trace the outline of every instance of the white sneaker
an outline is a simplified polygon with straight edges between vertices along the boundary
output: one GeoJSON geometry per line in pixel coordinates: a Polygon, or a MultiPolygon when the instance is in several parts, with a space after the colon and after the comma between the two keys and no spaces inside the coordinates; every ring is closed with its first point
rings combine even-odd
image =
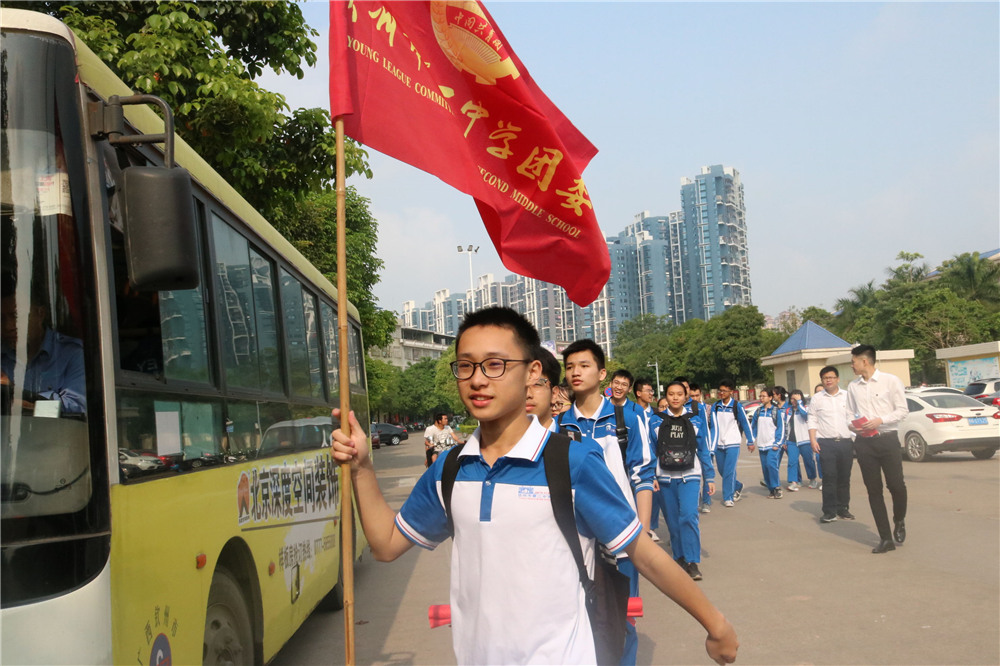
{"type": "Polygon", "coordinates": [[[796,482],[792,482],[788,484],[788,491],[793,492],[797,492],[800,488],[800,484],[796,482]]]}
{"type": "Polygon", "coordinates": [[[648,530],[648,534],[653,542],[661,542],[661,540],[656,533],[652,530],[648,530]]]}
{"type": "Polygon", "coordinates": [[[736,490],[735,492],[734,490],[733,500],[736,501],[740,501],[742,497],[742,494],[740,490],[736,490]]]}
{"type": "Polygon", "coordinates": [[[706,514],[711,512],[710,506],[706,504],[701,506],[700,511],[701,513],[706,514]]]}
{"type": "Polygon", "coordinates": [[[819,483],[818,479],[811,479],[813,480],[809,481],[808,486],[811,489],[816,489],[819,487],[819,483]]]}
{"type": "Polygon", "coordinates": [[[730,500],[725,500],[722,504],[726,507],[734,507],[734,501],[730,500]]]}

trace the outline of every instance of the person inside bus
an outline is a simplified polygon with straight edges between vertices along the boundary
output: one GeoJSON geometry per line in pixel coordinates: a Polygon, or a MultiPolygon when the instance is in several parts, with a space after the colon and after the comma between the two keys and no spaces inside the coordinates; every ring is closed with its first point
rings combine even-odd
{"type": "Polygon", "coordinates": [[[19,326],[18,302],[12,286],[8,291],[6,283],[0,303],[2,315],[2,357],[0,379],[5,394],[20,389],[20,395],[13,394],[10,400],[28,411],[33,412],[38,401],[60,401],[60,414],[83,414],[86,410],[86,390],[83,342],[79,339],[56,332],[50,325],[49,306],[34,293],[26,317],[26,325],[19,326]],[[26,334],[26,368],[19,368],[18,350],[19,328],[26,334]],[[22,382],[15,387],[14,383],[20,379],[18,375],[23,369],[24,375],[22,382]]]}

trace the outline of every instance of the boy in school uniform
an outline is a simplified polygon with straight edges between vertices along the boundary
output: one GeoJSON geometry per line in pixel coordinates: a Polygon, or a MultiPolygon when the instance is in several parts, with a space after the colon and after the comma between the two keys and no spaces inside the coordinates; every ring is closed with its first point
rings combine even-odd
{"type": "Polygon", "coordinates": [[[741,498],[743,486],[736,478],[736,469],[743,437],[746,437],[748,447],[752,452],[753,436],[745,411],[733,394],[735,383],[731,380],[721,380],[718,388],[719,400],[714,403],[709,411],[710,449],[715,456],[722,482],[723,506],[731,508],[741,498]]]}
{"type": "MultiPolygon", "coordinates": [[[[459,664],[595,663],[596,653],[583,590],[572,554],[552,514],[542,454],[551,433],[525,413],[525,391],[541,377],[541,363],[532,357],[538,342],[537,332],[522,316],[507,308],[489,308],[467,315],[456,339],[457,360],[451,365],[464,406],[481,423],[462,449],[451,503],[454,533],[449,532],[446,509],[438,489],[447,457],[439,458],[421,477],[397,515],[380,492],[363,430],[351,412],[351,436],[339,429],[334,432],[332,454],[337,463],[350,463],[361,522],[375,560],[392,561],[416,544],[430,549],[453,535],[451,586],[452,635],[457,660],[459,664]],[[543,553],[536,545],[547,544],[543,553]]],[[[614,552],[625,552],[644,576],[699,621],[709,631],[705,649],[718,664],[734,662],[738,645],[733,628],[674,561],[645,535],[637,517],[608,469],[601,446],[587,437],[569,446],[569,464],[576,520],[588,567],[594,567],[595,538],[614,552]]]]}
{"type": "Polygon", "coordinates": [[[552,405],[555,387],[558,387],[561,374],[561,368],[557,359],[547,350],[540,346],[535,349],[535,359],[541,363],[542,373],[541,377],[527,389],[526,410],[528,414],[537,417],[541,425],[550,431],[557,432],[558,428],[554,420],[552,405]]]}
{"type": "MultiPolygon", "coordinates": [[[[559,432],[568,433],[575,432],[595,440],[601,445],[607,465],[618,483],[624,497],[637,511],[641,523],[647,530],[650,523],[655,469],[648,441],[648,434],[645,421],[633,410],[620,407],[622,423],[618,422],[615,405],[602,394],[601,385],[606,376],[604,351],[591,339],[573,341],[563,352],[566,378],[576,397],[572,408],[560,416],[559,432]],[[626,431],[619,437],[619,428],[626,431]]],[[[627,627],[626,643],[622,661],[622,665],[635,664],[638,640],[634,624],[630,621],[627,627]]],[[[638,573],[633,564],[627,557],[618,557],[618,569],[631,580],[631,596],[638,596],[638,573]]]]}

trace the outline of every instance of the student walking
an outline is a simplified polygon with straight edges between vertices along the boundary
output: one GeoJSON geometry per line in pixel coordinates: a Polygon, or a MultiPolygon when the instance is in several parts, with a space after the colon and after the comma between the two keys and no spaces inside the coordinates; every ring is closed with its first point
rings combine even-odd
{"type": "Polygon", "coordinates": [[[715,475],[708,448],[707,423],[696,402],[689,412],[685,404],[686,391],[682,383],[674,381],[667,386],[668,409],[650,416],[650,439],[654,444],[656,455],[656,477],[670,536],[670,544],[675,560],[695,581],[703,578],[700,568],[701,548],[698,505],[703,477],[707,483],[710,495],[715,493],[715,475]]]}
{"type": "Polygon", "coordinates": [[[788,456],[787,476],[788,490],[794,492],[799,490],[805,480],[801,478],[800,458],[804,468],[810,489],[817,487],[815,462],[808,433],[808,411],[804,403],[804,396],[801,390],[791,390],[788,401],[783,410],[783,418],[786,430],[785,443],[788,456]]]}
{"type": "MultiPolygon", "coordinates": [[[[648,433],[645,422],[634,409],[616,405],[602,395],[601,384],[606,375],[604,351],[591,339],[573,341],[563,352],[566,379],[574,392],[576,399],[571,409],[559,417],[559,432],[574,433],[594,439],[601,445],[607,465],[618,482],[624,497],[636,510],[642,525],[646,530],[650,524],[655,468],[648,440],[648,433]]],[[[639,638],[631,620],[627,627],[626,643],[621,664],[635,664],[639,638]]],[[[638,596],[638,573],[633,564],[626,556],[618,559],[618,569],[630,579],[631,595],[638,596]]],[[[625,384],[625,380],[619,379],[619,391],[625,384]]],[[[626,383],[631,386],[630,376],[626,383]]],[[[613,381],[612,392],[616,390],[613,381]]]]}
{"type": "MultiPolygon", "coordinates": [[[[453,530],[449,528],[448,512],[438,490],[448,456],[441,457],[421,477],[397,514],[382,496],[363,430],[352,412],[350,437],[338,428],[333,434],[332,456],[339,463],[350,463],[361,523],[375,559],[391,562],[415,545],[431,549],[452,536],[451,605],[453,643],[458,664],[596,663],[596,651],[587,609],[586,596],[573,555],[553,516],[544,469],[544,450],[552,435],[525,412],[525,392],[541,375],[541,364],[533,358],[539,336],[529,322],[509,308],[488,308],[466,316],[456,338],[457,360],[451,364],[464,406],[481,423],[460,451],[451,504],[453,530]]],[[[708,632],[706,650],[719,665],[735,661],[738,644],[734,629],[681,568],[649,539],[605,463],[602,448],[590,438],[569,446],[569,470],[578,529],[588,567],[594,568],[595,537],[613,553],[627,552],[645,577],[699,621],[708,632]]]]}
{"type": "Polygon", "coordinates": [[[749,422],[742,406],[734,397],[735,383],[728,379],[720,382],[718,389],[719,400],[714,403],[709,411],[710,449],[715,456],[719,472],[722,477],[723,506],[731,507],[741,499],[743,484],[736,479],[736,469],[743,437],[746,437],[748,448],[754,441],[749,422]]]}
{"type": "Polygon", "coordinates": [[[774,389],[762,389],[758,396],[761,401],[761,405],[755,413],[751,421],[751,429],[754,439],[754,443],[747,446],[752,451],[755,445],[758,449],[765,483],[769,491],[769,499],[782,499],[782,492],[780,487],[779,454],[783,441],[783,421],[781,417],[780,408],[771,403],[774,393],[774,389]]]}

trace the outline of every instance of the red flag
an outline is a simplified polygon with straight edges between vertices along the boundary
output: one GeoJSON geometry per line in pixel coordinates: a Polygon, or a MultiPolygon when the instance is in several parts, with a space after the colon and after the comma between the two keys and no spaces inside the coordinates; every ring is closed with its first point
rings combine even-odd
{"type": "Polygon", "coordinates": [[[580,173],[597,151],[535,84],[485,9],[476,1],[377,1],[330,2],[330,91],[332,116],[342,115],[347,136],[432,174],[473,197],[504,266],[516,273],[560,285],[574,302],[585,306],[597,297],[610,275],[609,253],[580,173]]]}

